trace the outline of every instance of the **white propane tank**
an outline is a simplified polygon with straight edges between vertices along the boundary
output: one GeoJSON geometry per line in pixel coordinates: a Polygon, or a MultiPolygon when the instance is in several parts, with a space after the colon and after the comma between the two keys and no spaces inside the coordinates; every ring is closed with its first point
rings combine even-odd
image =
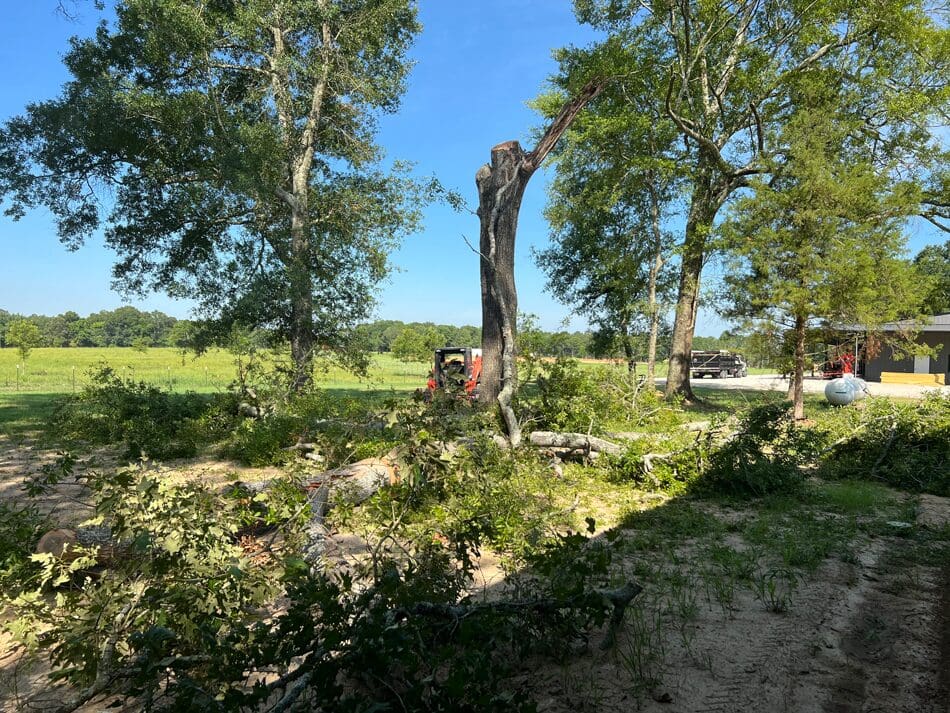
{"type": "Polygon", "coordinates": [[[847,380],[851,381],[851,385],[854,392],[854,400],[858,401],[863,399],[869,395],[869,391],[867,382],[860,378],[855,377],[851,377],[847,380]]]}
{"type": "Polygon", "coordinates": [[[834,379],[827,384],[825,388],[825,397],[832,405],[841,406],[845,406],[862,399],[866,397],[868,392],[867,385],[864,380],[849,376],[834,379]]]}
{"type": "Polygon", "coordinates": [[[851,404],[854,400],[854,392],[843,378],[837,378],[828,382],[825,387],[824,391],[826,399],[830,404],[837,406],[845,406],[851,404]]]}

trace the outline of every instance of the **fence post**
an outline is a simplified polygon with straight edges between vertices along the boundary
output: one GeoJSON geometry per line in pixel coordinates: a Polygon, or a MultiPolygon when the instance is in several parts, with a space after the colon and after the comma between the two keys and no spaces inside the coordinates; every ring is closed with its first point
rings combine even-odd
{"type": "Polygon", "coordinates": [[[76,368],[74,365],[72,368],[71,382],[72,380],[72,392],[75,393],[76,387],[76,368]]]}
{"type": "Polygon", "coordinates": [[[20,365],[16,363],[16,389],[17,393],[19,391],[20,377],[20,365]]]}

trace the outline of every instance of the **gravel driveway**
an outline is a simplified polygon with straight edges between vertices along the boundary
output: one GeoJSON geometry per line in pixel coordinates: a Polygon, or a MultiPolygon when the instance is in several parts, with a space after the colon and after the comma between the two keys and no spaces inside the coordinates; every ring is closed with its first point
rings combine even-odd
{"type": "MultiPolygon", "coordinates": [[[[789,381],[778,374],[760,374],[737,378],[714,379],[710,378],[694,379],[690,381],[694,387],[718,389],[726,389],[772,391],[784,391],[788,389],[789,381]]],[[[868,382],[869,395],[911,398],[920,398],[928,392],[937,391],[950,398],[950,386],[935,387],[868,382]]],[[[806,377],[804,387],[805,393],[823,393],[828,381],[823,379],[806,377]]],[[[665,379],[658,379],[657,384],[665,384],[665,379]]]]}

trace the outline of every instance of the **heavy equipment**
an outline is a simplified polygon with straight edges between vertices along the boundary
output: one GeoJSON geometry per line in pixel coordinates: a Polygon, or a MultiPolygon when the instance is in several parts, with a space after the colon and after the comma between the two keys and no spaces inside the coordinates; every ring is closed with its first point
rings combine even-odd
{"type": "Polygon", "coordinates": [[[472,399],[477,398],[481,375],[482,365],[482,352],[481,348],[463,347],[445,347],[435,350],[434,359],[434,366],[428,380],[427,387],[430,396],[436,389],[443,389],[451,392],[467,394],[472,399]]]}

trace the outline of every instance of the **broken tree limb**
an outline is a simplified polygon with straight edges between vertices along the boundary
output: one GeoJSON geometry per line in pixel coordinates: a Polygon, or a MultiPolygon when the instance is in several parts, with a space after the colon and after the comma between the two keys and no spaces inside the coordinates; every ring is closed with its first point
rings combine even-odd
{"type": "MultiPolygon", "coordinates": [[[[399,482],[398,468],[395,453],[382,458],[368,458],[349,465],[319,473],[304,479],[300,486],[307,492],[307,504],[301,510],[302,515],[306,513],[307,542],[304,548],[307,561],[313,563],[319,560],[324,550],[327,533],[325,522],[326,513],[332,503],[340,501],[355,505],[363,502],[383,487],[399,482]]],[[[59,529],[48,532],[41,537],[36,549],[38,553],[46,552],[69,560],[78,557],[77,546],[99,546],[98,563],[103,566],[126,551],[122,544],[114,539],[108,529],[103,527],[82,527],[74,530],[59,529]]],[[[252,495],[265,492],[280,481],[272,480],[229,484],[222,492],[227,493],[240,489],[252,495]]]]}
{"type": "Polygon", "coordinates": [[[556,449],[567,449],[573,451],[581,451],[603,453],[618,456],[622,454],[624,450],[622,446],[600,438],[579,433],[565,433],[545,431],[533,431],[528,438],[529,443],[534,446],[556,449]]]}
{"type": "Polygon", "coordinates": [[[544,614],[550,614],[566,609],[578,609],[594,605],[599,600],[612,606],[606,637],[600,648],[606,649],[612,647],[626,611],[630,604],[644,589],[638,584],[631,581],[618,588],[609,590],[595,590],[575,597],[565,598],[543,598],[472,603],[449,604],[425,602],[419,602],[411,606],[396,609],[389,613],[388,618],[392,623],[412,617],[425,617],[443,619],[455,625],[462,620],[487,614],[528,612],[544,614]]]}

